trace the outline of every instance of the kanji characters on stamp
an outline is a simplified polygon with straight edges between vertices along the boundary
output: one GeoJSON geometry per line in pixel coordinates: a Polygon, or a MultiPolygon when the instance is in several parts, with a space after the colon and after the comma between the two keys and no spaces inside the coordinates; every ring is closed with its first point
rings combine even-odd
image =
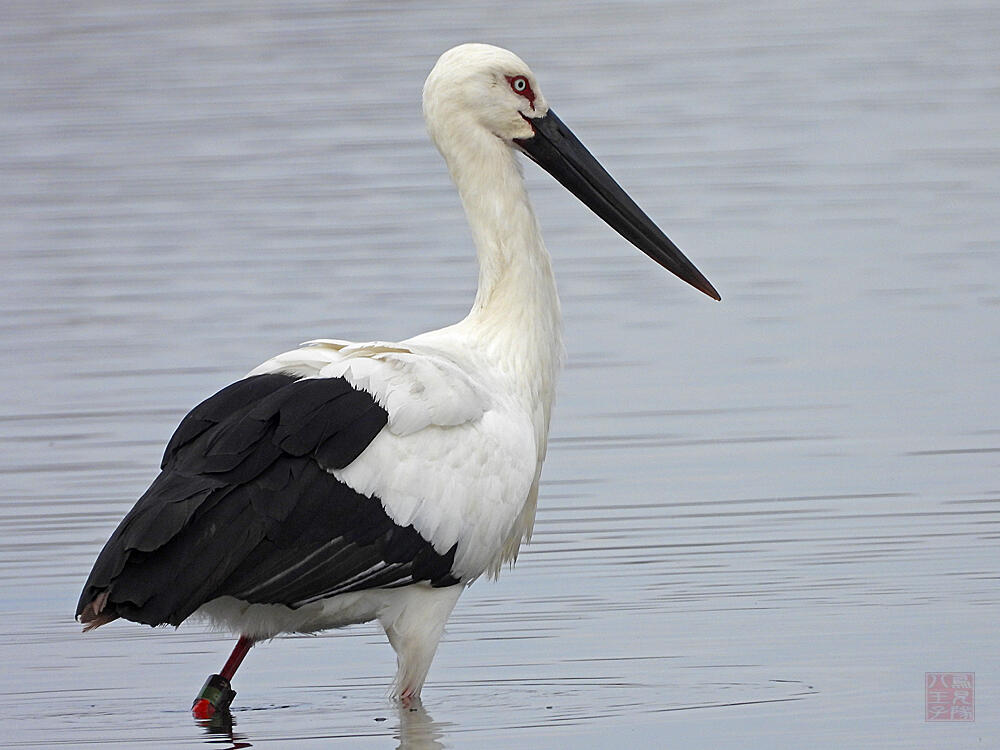
{"type": "Polygon", "coordinates": [[[967,672],[926,672],[925,677],[925,721],[971,722],[975,721],[975,674],[967,672]]]}

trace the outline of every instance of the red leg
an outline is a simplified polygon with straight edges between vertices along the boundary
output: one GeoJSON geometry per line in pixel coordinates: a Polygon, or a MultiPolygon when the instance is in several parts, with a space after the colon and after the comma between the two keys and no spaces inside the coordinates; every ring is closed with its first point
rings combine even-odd
{"type": "Polygon", "coordinates": [[[256,642],[248,636],[241,636],[235,646],[233,651],[219,674],[226,679],[231,680],[252,646],[256,642]]]}
{"type": "Polygon", "coordinates": [[[220,673],[210,675],[192,706],[192,713],[196,719],[211,719],[218,711],[227,710],[236,694],[232,689],[230,681],[240,665],[255,642],[251,637],[245,635],[240,637],[231,654],[220,673]]]}

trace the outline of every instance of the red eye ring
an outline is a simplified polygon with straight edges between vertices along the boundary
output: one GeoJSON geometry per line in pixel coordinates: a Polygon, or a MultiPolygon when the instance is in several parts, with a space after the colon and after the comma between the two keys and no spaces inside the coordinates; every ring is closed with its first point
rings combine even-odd
{"type": "Polygon", "coordinates": [[[521,74],[516,76],[506,76],[512,91],[520,96],[522,96],[528,100],[532,108],[534,108],[535,94],[532,89],[530,83],[526,77],[521,74]]]}

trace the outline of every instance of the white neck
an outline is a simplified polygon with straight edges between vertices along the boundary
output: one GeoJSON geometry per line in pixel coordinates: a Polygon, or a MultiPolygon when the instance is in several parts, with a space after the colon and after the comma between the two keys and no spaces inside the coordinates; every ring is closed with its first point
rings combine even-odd
{"type": "Polygon", "coordinates": [[[561,313],[551,263],[526,191],[520,166],[512,149],[497,137],[485,131],[468,131],[439,145],[459,192],[472,231],[480,265],[478,291],[471,312],[458,326],[475,337],[479,345],[504,372],[514,378],[528,397],[548,405],[552,398],[556,374],[562,362],[561,313]]]}

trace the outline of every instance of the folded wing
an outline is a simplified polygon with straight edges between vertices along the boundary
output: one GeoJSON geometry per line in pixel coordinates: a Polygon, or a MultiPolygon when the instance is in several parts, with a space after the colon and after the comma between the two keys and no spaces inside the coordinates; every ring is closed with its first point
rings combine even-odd
{"type": "Polygon", "coordinates": [[[248,377],[224,389],[198,406],[182,421],[166,449],[161,473],[107,542],[85,586],[76,614],[95,626],[119,616],[152,625],[180,623],[205,602],[226,594],[253,603],[278,603],[294,607],[339,593],[425,581],[439,587],[459,582],[451,571],[456,546],[439,550],[410,525],[399,525],[387,515],[379,498],[361,494],[333,476],[360,455],[386,426],[389,416],[370,393],[355,388],[343,378],[302,378],[295,374],[273,372],[248,377]]]}

